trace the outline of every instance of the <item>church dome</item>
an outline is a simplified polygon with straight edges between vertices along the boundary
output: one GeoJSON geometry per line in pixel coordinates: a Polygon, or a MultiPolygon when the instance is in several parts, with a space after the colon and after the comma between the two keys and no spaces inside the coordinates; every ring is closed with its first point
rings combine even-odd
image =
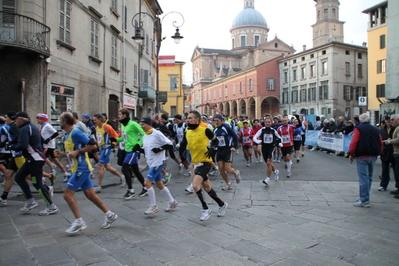
{"type": "Polygon", "coordinates": [[[254,9],[254,7],[247,6],[234,18],[231,29],[232,30],[236,28],[247,26],[257,26],[261,27],[268,28],[267,24],[265,19],[261,13],[254,9]]]}

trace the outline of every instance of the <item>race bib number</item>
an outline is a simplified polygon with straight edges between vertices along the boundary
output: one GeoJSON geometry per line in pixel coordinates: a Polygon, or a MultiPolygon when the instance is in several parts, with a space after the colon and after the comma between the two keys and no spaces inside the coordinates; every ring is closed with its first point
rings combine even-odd
{"type": "Polygon", "coordinates": [[[263,139],[263,141],[265,144],[269,144],[273,142],[273,135],[271,134],[264,134],[263,139]]]}
{"type": "Polygon", "coordinates": [[[104,135],[100,134],[96,134],[97,142],[100,143],[101,143],[102,139],[102,136],[104,135]]]}
{"type": "Polygon", "coordinates": [[[122,134],[124,141],[125,142],[129,141],[128,140],[127,136],[126,131],[123,131],[122,134]]]}
{"type": "Polygon", "coordinates": [[[291,142],[290,137],[289,135],[283,135],[282,138],[282,143],[290,143],[291,142]]]}
{"type": "Polygon", "coordinates": [[[302,140],[302,136],[300,135],[295,135],[294,137],[294,141],[301,141],[302,140]]]}
{"type": "Polygon", "coordinates": [[[217,136],[217,138],[219,142],[218,146],[221,147],[225,147],[226,145],[224,136],[217,136]]]}
{"type": "Polygon", "coordinates": [[[251,141],[250,137],[246,136],[247,137],[243,137],[243,142],[246,143],[250,143],[251,141]]]}
{"type": "Polygon", "coordinates": [[[71,167],[75,166],[74,165],[74,159],[70,157],[70,152],[67,152],[67,156],[66,157],[68,161],[68,163],[70,166],[71,167]]]}

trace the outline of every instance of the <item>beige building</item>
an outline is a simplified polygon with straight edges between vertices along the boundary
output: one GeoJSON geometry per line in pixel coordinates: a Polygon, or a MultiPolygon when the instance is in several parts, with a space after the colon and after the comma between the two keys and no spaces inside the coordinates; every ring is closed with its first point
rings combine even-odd
{"type": "Polygon", "coordinates": [[[298,113],[305,114],[323,115],[327,117],[343,116],[348,119],[363,112],[367,111],[367,50],[365,42],[362,46],[353,45],[344,43],[343,28],[343,22],[339,21],[339,0],[316,0],[316,16],[317,20],[313,26],[313,48],[307,50],[305,46],[302,52],[280,59],[280,73],[281,99],[280,112],[284,114],[298,113]]]}
{"type": "Polygon", "coordinates": [[[0,14],[8,23],[1,23],[0,54],[2,61],[0,72],[2,77],[8,77],[0,79],[1,95],[9,95],[0,99],[1,113],[11,110],[25,109],[34,117],[36,113],[45,111],[51,115],[51,121],[54,125],[60,112],[68,110],[91,114],[103,112],[108,113],[110,118],[116,117],[118,108],[125,107],[131,110],[132,115],[144,115],[153,113],[155,100],[155,55],[157,43],[154,28],[156,28],[154,18],[163,13],[157,0],[138,0],[126,1],[108,0],[102,1],[72,0],[35,1],[10,0],[12,1],[0,1],[0,14]],[[135,26],[143,26],[140,31],[145,40],[139,45],[131,38],[135,33],[135,26]]]}

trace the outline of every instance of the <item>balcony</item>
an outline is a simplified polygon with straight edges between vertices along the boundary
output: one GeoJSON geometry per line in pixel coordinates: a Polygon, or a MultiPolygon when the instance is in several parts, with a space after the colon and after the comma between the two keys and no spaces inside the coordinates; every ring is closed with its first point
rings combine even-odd
{"type": "Polygon", "coordinates": [[[50,56],[49,42],[50,38],[50,28],[34,19],[21,15],[13,13],[4,12],[0,11],[0,47],[11,47],[19,49],[26,49],[40,54],[46,57],[50,56]]]}
{"type": "Polygon", "coordinates": [[[155,94],[155,89],[152,87],[148,85],[140,85],[138,95],[139,98],[142,98],[147,100],[154,101],[156,97],[155,94]]]}

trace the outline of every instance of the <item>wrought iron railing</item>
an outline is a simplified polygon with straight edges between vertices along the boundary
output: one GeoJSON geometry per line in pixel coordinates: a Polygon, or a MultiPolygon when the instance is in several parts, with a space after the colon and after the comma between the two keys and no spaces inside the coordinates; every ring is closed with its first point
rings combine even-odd
{"type": "Polygon", "coordinates": [[[50,46],[49,42],[50,38],[50,28],[36,20],[26,16],[13,13],[5,12],[0,11],[0,46],[11,46],[23,48],[32,50],[40,53],[46,56],[50,56],[50,46]]]}
{"type": "Polygon", "coordinates": [[[155,93],[155,89],[152,87],[146,84],[144,84],[139,86],[138,96],[141,98],[150,99],[154,100],[156,96],[155,93]]]}

